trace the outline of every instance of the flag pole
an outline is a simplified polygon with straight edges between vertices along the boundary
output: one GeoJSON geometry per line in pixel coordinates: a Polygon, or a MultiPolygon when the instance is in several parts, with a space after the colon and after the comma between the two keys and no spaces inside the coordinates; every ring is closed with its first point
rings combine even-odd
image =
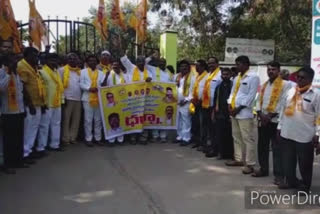
{"type": "MultiPolygon", "coordinates": [[[[139,43],[138,45],[139,40],[138,35],[138,22],[137,20],[136,27],[136,32],[135,30],[136,34],[136,39],[135,44],[136,42],[135,47],[135,56],[137,60],[138,54],[138,49],[139,43]]],[[[139,0],[136,0],[136,4],[138,8],[139,2],[139,0]]]]}

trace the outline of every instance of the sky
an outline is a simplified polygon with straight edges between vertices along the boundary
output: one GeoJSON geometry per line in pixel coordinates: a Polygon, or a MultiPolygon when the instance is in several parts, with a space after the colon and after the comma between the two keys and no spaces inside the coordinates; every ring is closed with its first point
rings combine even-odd
{"type": "MultiPolygon", "coordinates": [[[[99,0],[36,0],[36,6],[43,19],[47,19],[49,15],[51,19],[52,18],[56,18],[58,15],[60,19],[65,19],[65,16],[67,16],[69,20],[76,20],[83,17],[89,16],[89,10],[91,6],[97,7],[99,0]]],[[[11,0],[12,7],[14,11],[16,20],[19,21],[21,20],[24,23],[28,21],[29,13],[29,9],[28,0],[11,0]]],[[[121,3],[124,0],[120,0],[121,3]]]]}

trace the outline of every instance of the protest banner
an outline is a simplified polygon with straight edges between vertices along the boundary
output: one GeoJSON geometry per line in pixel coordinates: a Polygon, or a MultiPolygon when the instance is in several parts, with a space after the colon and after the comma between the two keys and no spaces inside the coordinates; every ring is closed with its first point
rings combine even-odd
{"type": "Polygon", "coordinates": [[[177,96],[176,85],[173,83],[152,82],[150,83],[141,82],[129,84],[119,85],[109,87],[103,87],[99,89],[100,103],[100,107],[102,116],[104,131],[107,140],[119,136],[126,134],[140,133],[145,129],[160,129],[171,130],[177,128],[177,96]]]}

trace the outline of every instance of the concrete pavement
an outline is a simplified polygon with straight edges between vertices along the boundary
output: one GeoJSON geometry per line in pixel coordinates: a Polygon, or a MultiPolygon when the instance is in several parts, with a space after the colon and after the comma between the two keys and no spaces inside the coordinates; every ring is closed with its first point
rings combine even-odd
{"type": "MultiPolygon", "coordinates": [[[[205,158],[202,154],[193,149],[172,144],[164,144],[154,143],[146,146],[138,145],[129,145],[113,147],[99,147],[89,148],[81,144],[70,146],[66,152],[58,153],[52,153],[47,157],[41,160],[31,168],[19,170],[16,175],[6,175],[0,174],[0,214],[139,214],[230,214],[234,213],[241,214],[247,213],[306,214],[318,214],[320,210],[245,210],[244,205],[244,187],[254,185],[272,185],[272,176],[257,179],[247,175],[242,175],[240,169],[225,167],[223,161],[205,158]]],[[[319,158],[317,158],[314,171],[314,186],[320,186],[319,158]]]]}

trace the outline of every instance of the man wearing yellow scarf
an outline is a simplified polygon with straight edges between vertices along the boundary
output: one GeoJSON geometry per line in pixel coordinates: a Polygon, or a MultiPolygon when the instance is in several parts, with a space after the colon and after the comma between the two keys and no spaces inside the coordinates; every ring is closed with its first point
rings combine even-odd
{"type": "MultiPolygon", "coordinates": [[[[4,64],[4,68],[0,64],[0,98],[1,106],[0,104],[1,119],[3,124],[4,124],[2,132],[3,134],[3,145],[0,145],[3,149],[3,171],[8,174],[15,174],[14,168],[24,168],[25,166],[23,162],[23,137],[24,115],[23,88],[23,85],[19,76],[16,72],[17,62],[17,58],[12,52],[0,57],[4,64]]],[[[12,46],[12,41],[8,41],[7,45],[8,43],[12,46]]]]}
{"type": "Polygon", "coordinates": [[[103,50],[100,56],[100,64],[97,66],[98,70],[102,71],[105,75],[108,75],[111,70],[111,55],[109,51],[105,50],[104,52],[103,50]]]}
{"type": "MultiPolygon", "coordinates": [[[[109,74],[109,75],[104,78],[107,78],[106,82],[106,86],[112,86],[121,84],[125,84],[128,82],[127,75],[122,72],[120,68],[120,62],[117,60],[112,63],[112,69],[109,74]]],[[[117,139],[118,144],[119,143],[123,143],[124,141],[124,137],[123,135],[116,138],[113,138],[108,140],[111,146],[112,145],[113,145],[117,139]]],[[[107,96],[109,96],[108,94],[107,96]]]]}
{"type": "MultiPolygon", "coordinates": [[[[173,74],[169,71],[166,69],[167,63],[166,59],[162,58],[159,58],[159,54],[160,53],[156,52],[154,54],[146,59],[147,66],[147,70],[151,71],[153,78],[152,76],[153,81],[160,82],[173,82],[173,74]],[[155,62],[152,66],[151,62],[155,62]]],[[[158,139],[160,137],[161,142],[164,143],[167,141],[167,131],[165,130],[152,130],[152,134],[153,140],[155,143],[158,139]]]]}
{"type": "Polygon", "coordinates": [[[287,91],[291,88],[291,85],[280,77],[280,64],[277,62],[270,62],[267,66],[267,72],[269,80],[263,84],[258,97],[258,101],[256,106],[258,117],[259,122],[258,133],[258,159],[261,168],[251,175],[257,177],[261,177],[268,176],[269,172],[269,157],[270,143],[272,144],[273,164],[274,179],[274,183],[279,184],[283,177],[283,173],[281,159],[282,154],[281,148],[276,136],[278,123],[278,116],[280,112],[281,106],[285,99],[287,91]]]}
{"type": "Polygon", "coordinates": [[[42,115],[45,113],[45,89],[43,86],[43,81],[37,68],[39,51],[32,47],[27,47],[24,51],[24,57],[18,64],[17,71],[24,85],[24,91],[29,95],[25,97],[26,103],[26,113],[27,115],[24,122],[24,157],[27,162],[31,163],[33,158],[37,156],[35,153],[31,154],[38,132],[42,115]]]}
{"type": "Polygon", "coordinates": [[[54,53],[47,53],[45,59],[45,64],[40,72],[42,77],[44,81],[44,86],[46,90],[46,103],[48,108],[46,112],[42,116],[40,124],[39,132],[38,137],[38,145],[36,149],[39,152],[44,153],[47,146],[48,150],[57,151],[63,151],[60,145],[60,137],[61,115],[61,106],[63,99],[63,95],[64,89],[62,81],[60,75],[57,70],[58,64],[58,55],[54,53]],[[51,140],[48,143],[48,137],[51,140]]]}
{"type": "Polygon", "coordinates": [[[73,144],[76,142],[77,137],[80,123],[81,113],[81,99],[80,76],[80,68],[78,67],[79,57],[74,53],[69,53],[67,56],[67,64],[59,69],[59,73],[60,73],[64,89],[64,93],[65,101],[63,108],[62,134],[62,142],[64,146],[70,143],[73,144]]]}
{"type": "Polygon", "coordinates": [[[80,86],[83,91],[82,97],[81,99],[83,104],[84,110],[84,120],[85,138],[87,146],[92,147],[93,145],[93,138],[92,127],[94,122],[94,139],[96,143],[101,144],[102,136],[102,122],[100,110],[99,105],[98,91],[98,87],[100,87],[104,80],[105,76],[101,70],[100,72],[97,68],[98,58],[94,55],[90,55],[86,57],[87,68],[81,71],[80,82],[80,86]]]}
{"type": "Polygon", "coordinates": [[[193,97],[193,90],[194,84],[196,80],[197,75],[191,71],[190,63],[186,60],[182,60],[179,64],[178,68],[180,72],[177,78],[178,92],[178,106],[179,104],[178,113],[178,122],[176,143],[180,143],[182,145],[186,145],[190,144],[191,138],[191,126],[192,128],[191,115],[189,108],[190,104],[193,97]]]}
{"type": "Polygon", "coordinates": [[[256,161],[256,145],[254,137],[254,119],[253,110],[254,102],[258,89],[260,82],[259,78],[255,72],[249,71],[250,61],[247,56],[239,56],[235,61],[239,75],[235,78],[230,96],[228,101],[230,114],[232,118],[232,133],[234,141],[234,160],[226,163],[226,165],[231,166],[242,166],[245,162],[246,166],[242,169],[243,174],[250,174],[253,172],[256,161]],[[244,153],[245,155],[245,160],[242,159],[244,153]]]}
{"type": "MultiPolygon", "coordinates": [[[[136,82],[143,82],[143,81],[147,82],[151,82],[152,80],[152,73],[146,66],[145,59],[146,58],[142,56],[138,56],[136,61],[136,65],[132,64],[132,63],[126,55],[124,55],[120,60],[122,64],[126,69],[127,78],[129,83],[136,82]]],[[[141,144],[147,145],[148,131],[144,130],[143,133],[139,134],[132,134],[130,137],[131,144],[136,144],[137,139],[141,144]]]]}
{"type": "Polygon", "coordinates": [[[298,188],[299,191],[304,191],[308,194],[311,186],[313,169],[314,153],[315,148],[317,148],[317,154],[320,150],[319,142],[320,120],[320,95],[319,90],[311,87],[315,73],[313,69],[307,66],[300,69],[297,74],[297,86],[290,89],[286,95],[286,99],[281,112],[278,127],[280,139],[279,139],[283,149],[282,160],[284,171],[284,175],[287,179],[287,183],[282,182],[279,186],[280,189],[291,188],[298,188]],[[301,184],[297,184],[296,173],[297,160],[302,180],[301,184]]]}
{"type": "Polygon", "coordinates": [[[207,71],[208,67],[206,61],[201,59],[196,61],[196,71],[198,74],[195,80],[195,82],[192,91],[192,95],[193,97],[191,101],[190,107],[195,109],[192,116],[192,128],[191,130],[193,142],[195,143],[194,149],[197,145],[198,147],[198,151],[202,151],[206,146],[207,145],[206,140],[202,139],[202,129],[204,129],[202,121],[203,121],[204,117],[201,105],[203,96],[203,90],[206,82],[209,75],[207,71]]]}

